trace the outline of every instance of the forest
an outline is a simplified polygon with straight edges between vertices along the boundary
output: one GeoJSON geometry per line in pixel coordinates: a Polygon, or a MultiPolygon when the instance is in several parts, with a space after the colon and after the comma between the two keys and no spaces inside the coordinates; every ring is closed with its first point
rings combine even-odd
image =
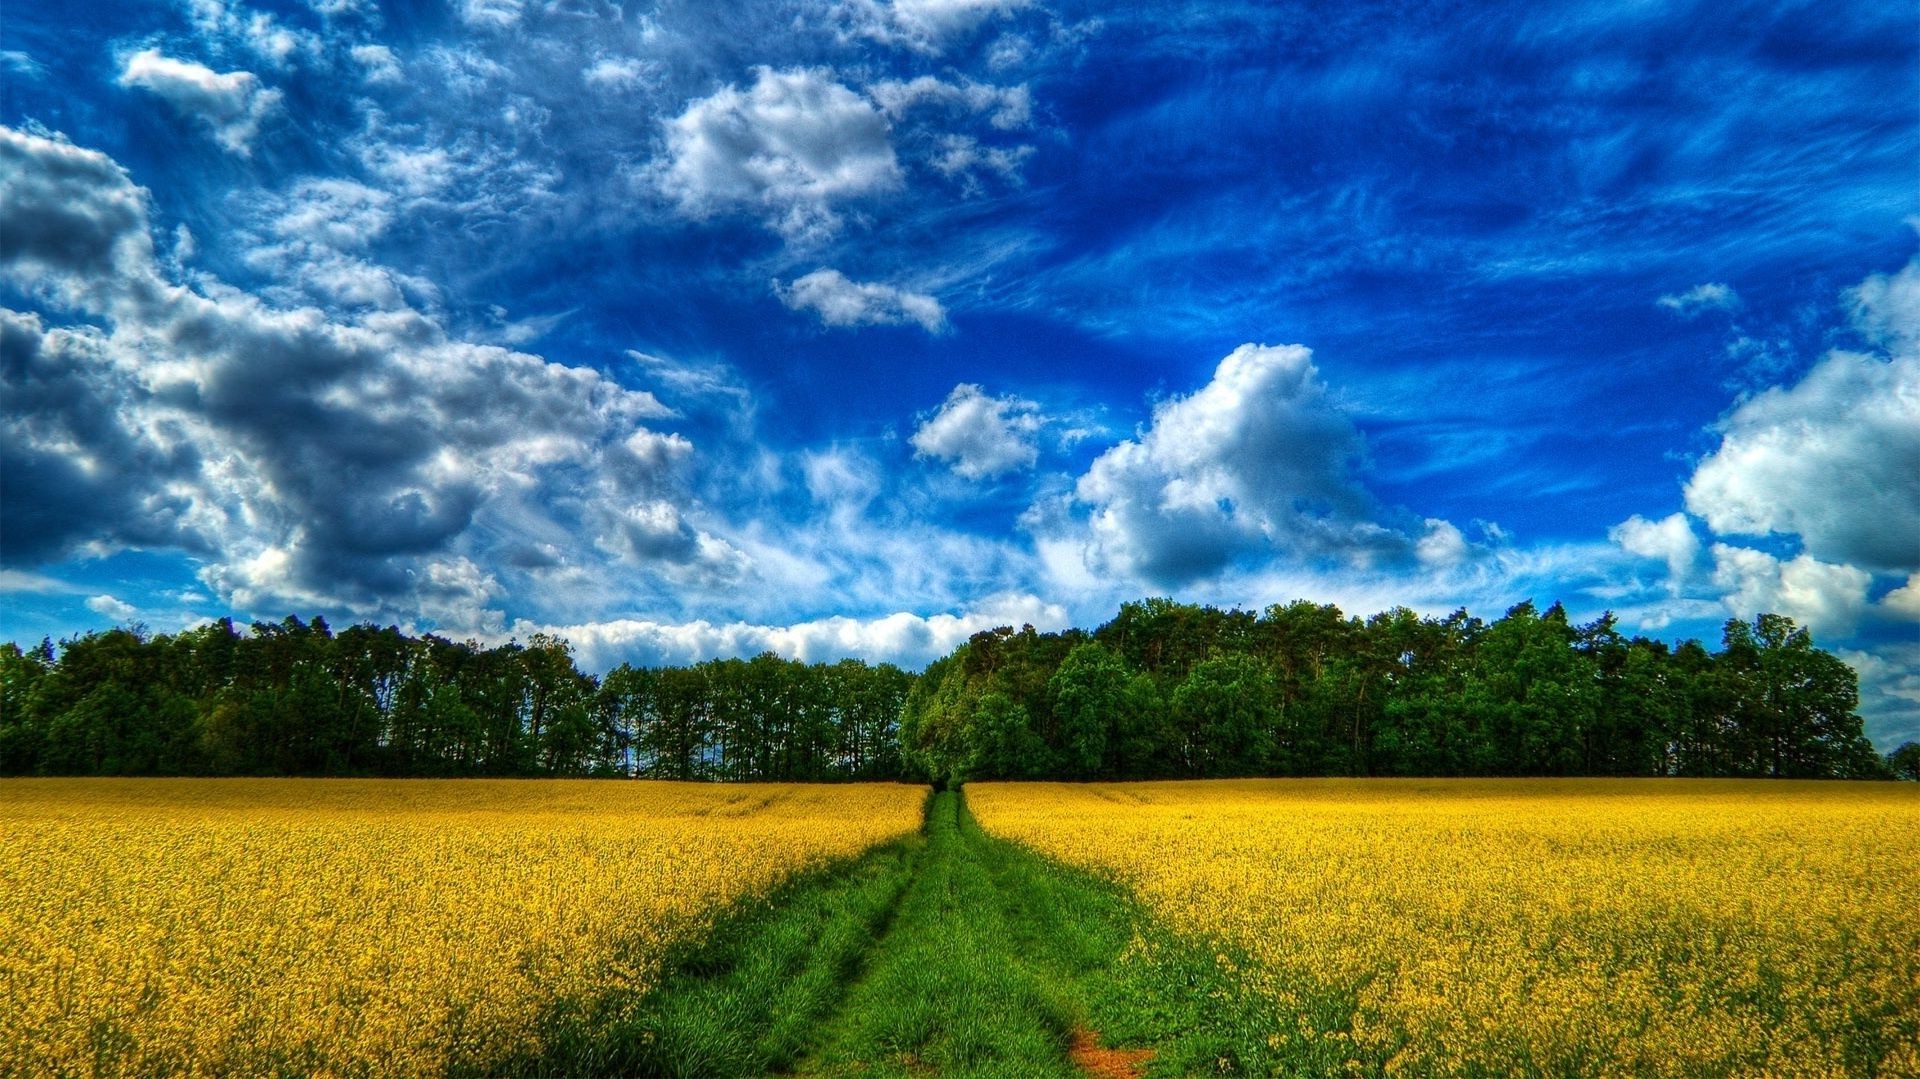
{"type": "Polygon", "coordinates": [[[0,645],[0,775],[599,776],[772,781],[899,779],[949,786],[973,779],[1094,779],[1272,776],[1654,776],[1920,778],[1920,749],[1909,744],[1882,759],[1863,735],[1855,672],[1782,615],[1727,621],[1719,650],[1621,635],[1612,616],[1574,625],[1561,607],[1521,603],[1490,623],[1465,612],[1425,618],[1403,607],[1362,619],[1307,600],[1251,612],[1150,599],[1129,603],[1098,629],[1048,633],[1005,627],[977,634],[917,676],[887,663],[805,664],[768,654],[675,667],[620,666],[598,678],[580,670],[566,641],[542,634],[493,646],[360,624],[335,633],[322,617],[254,623],[243,633],[228,619],[169,635],[127,626],[27,648],[0,645]]]}

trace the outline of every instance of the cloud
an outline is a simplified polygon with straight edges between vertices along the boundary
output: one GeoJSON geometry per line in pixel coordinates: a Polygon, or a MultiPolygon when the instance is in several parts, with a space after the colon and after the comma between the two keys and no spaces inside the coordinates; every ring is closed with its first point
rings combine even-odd
{"type": "Polygon", "coordinates": [[[834,9],[839,22],[849,33],[883,43],[935,54],[974,32],[988,20],[1009,16],[1031,5],[1031,0],[846,0],[834,9]]]}
{"type": "Polygon", "coordinates": [[[998,130],[1013,130],[1027,126],[1031,122],[1032,104],[1027,86],[1001,87],[964,79],[954,83],[923,75],[908,81],[886,80],[869,87],[868,93],[889,117],[897,120],[916,109],[928,107],[987,114],[990,125],[998,130]]]}
{"type": "Polygon", "coordinates": [[[658,177],[662,188],[684,214],[698,219],[738,208],[755,214],[789,239],[822,238],[836,232],[842,224],[836,205],[898,189],[903,181],[884,117],[864,98],[839,83],[824,68],[779,71],[763,65],[755,69],[755,83],[746,90],[730,85],[688,104],[684,112],[667,123],[668,159],[658,177]]]}
{"type": "MultiPolygon", "coordinates": [[[[407,307],[343,319],[308,307],[279,308],[213,281],[197,290],[166,282],[153,256],[142,194],[109,158],[51,139],[0,129],[7,277],[69,300],[109,326],[48,327],[38,315],[7,312],[0,324],[0,372],[8,400],[4,500],[8,561],[31,565],[83,549],[100,553],[131,546],[183,548],[203,561],[202,577],[229,602],[250,606],[289,602],[476,619],[506,588],[480,561],[496,547],[529,546],[577,535],[597,536],[609,571],[691,587],[737,576],[741,553],[689,519],[697,510],[679,475],[692,450],[685,438],[645,426],[672,414],[649,393],[525,353],[453,339],[430,317],[407,307]]],[[[293,216],[291,230],[326,229],[293,216]]]]}
{"type": "Polygon", "coordinates": [[[959,384],[932,415],[924,419],[910,439],[917,455],[949,463],[956,474],[969,479],[989,479],[1008,473],[1032,468],[1038,458],[1036,436],[1043,423],[1037,403],[1014,396],[988,397],[978,384],[959,384]]]}
{"type": "Polygon", "coordinates": [[[84,602],[87,608],[118,623],[130,622],[138,613],[137,608],[108,594],[100,594],[89,598],[84,602]]]}
{"type": "Polygon", "coordinates": [[[917,323],[929,333],[939,333],[945,326],[945,310],[935,297],[879,283],[852,281],[835,269],[823,268],[805,275],[786,285],[774,282],[774,290],[784,304],[792,310],[813,310],[825,325],[839,327],[917,323]]]}
{"type": "Polygon", "coordinates": [[[1675,513],[1658,521],[1650,521],[1637,514],[1612,527],[1608,533],[1608,539],[1630,554],[1663,561],[1668,569],[1668,589],[1676,593],[1693,577],[1701,549],[1700,539],[1683,513],[1675,513]]]}
{"type": "Polygon", "coordinates": [[[523,15],[524,7],[522,0],[460,0],[457,9],[462,22],[470,26],[492,29],[507,29],[517,24],[523,15]]]}
{"type": "Polygon", "coordinates": [[[1656,301],[1657,305],[1681,317],[1691,319],[1711,311],[1733,311],[1743,306],[1736,292],[1729,286],[1719,283],[1705,283],[1680,293],[1663,295],[1656,301]]]}
{"type": "Polygon", "coordinates": [[[1766,612],[1784,614],[1821,635],[1845,638],[1854,633],[1866,608],[1870,574],[1852,566],[1822,562],[1804,553],[1784,561],[1762,551],[1716,543],[1710,551],[1714,564],[1712,582],[1722,593],[1724,605],[1736,616],[1747,619],[1766,612]]]}
{"type": "Polygon", "coordinates": [[[1880,606],[1888,613],[1897,618],[1920,623],[1920,571],[1908,575],[1905,583],[1890,591],[1882,600],[1880,606]]]}
{"type": "Polygon", "coordinates": [[[280,204],[278,213],[269,228],[278,236],[321,243],[342,250],[363,246],[380,236],[393,220],[393,197],[388,193],[351,180],[332,178],[308,178],[296,183],[280,204]]]}
{"type": "Polygon", "coordinates": [[[657,74],[654,64],[631,57],[601,57],[582,71],[582,79],[591,86],[611,90],[624,90],[641,86],[657,74]]]}
{"type": "Polygon", "coordinates": [[[1877,276],[1857,290],[1856,324],[1893,351],[1881,356],[1838,350],[1829,353],[1796,385],[1771,388],[1738,404],[1718,425],[1722,443],[1701,462],[1685,486],[1686,507],[1719,534],[1798,536],[1812,557],[1880,570],[1908,571],[1920,565],[1920,347],[1920,265],[1911,264],[1895,278],[1877,276]]]}
{"type": "Polygon", "coordinates": [[[242,71],[217,73],[200,64],[168,58],[155,49],[146,49],[129,56],[118,79],[120,86],[144,89],[165,100],[180,115],[204,123],[222,147],[240,156],[251,156],[251,145],[266,117],[278,106],[282,98],[281,91],[264,87],[253,73],[242,71]]]}
{"type": "Polygon", "coordinates": [[[1837,649],[1836,654],[1855,669],[1859,676],[1860,712],[1866,720],[1866,732],[1880,750],[1889,751],[1906,741],[1920,741],[1920,642],[1908,641],[1884,645],[1871,651],[1837,649]]]}
{"type": "Polygon", "coordinates": [[[921,615],[902,611],[866,619],[838,616],[783,625],[742,622],[715,623],[704,620],[679,623],[632,619],[565,625],[515,624],[514,633],[549,632],[569,640],[584,668],[603,671],[625,661],[639,665],[680,665],[716,658],[748,657],[768,652],[809,663],[852,657],[916,669],[949,652],[973,634],[1000,626],[1030,624],[1049,631],[1067,627],[1066,610],[1025,593],[990,598],[962,613],[921,615]]]}
{"type": "Polygon", "coordinates": [[[404,78],[396,56],[390,47],[378,44],[364,44],[350,47],[350,54],[354,61],[360,65],[366,82],[375,85],[392,85],[401,83],[404,78]]]}
{"type": "Polygon", "coordinates": [[[5,214],[6,242],[0,245],[0,265],[37,292],[65,306],[98,306],[108,294],[144,277],[155,256],[147,225],[148,192],[133,184],[124,169],[103,154],[65,142],[0,127],[0,212],[5,214]]]}
{"type": "Polygon", "coordinates": [[[18,50],[0,50],[0,68],[24,79],[40,79],[47,77],[48,71],[45,65],[36,60],[28,53],[18,50]]]}
{"type": "Polygon", "coordinates": [[[1351,420],[1331,402],[1305,347],[1246,344],[1222,359],[1208,384],[1191,395],[1169,399],[1155,407],[1152,422],[1142,433],[1105,451],[1078,481],[1073,498],[1089,507],[1089,564],[1164,585],[1179,583],[1219,571],[1241,557],[1333,558],[1357,564],[1412,553],[1413,540],[1372,520],[1373,502],[1353,473],[1365,447],[1351,420]]]}

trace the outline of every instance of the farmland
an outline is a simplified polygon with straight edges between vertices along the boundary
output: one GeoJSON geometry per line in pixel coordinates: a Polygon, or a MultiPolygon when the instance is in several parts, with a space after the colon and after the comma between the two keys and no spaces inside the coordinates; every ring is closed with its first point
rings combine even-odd
{"type": "Polygon", "coordinates": [[[1316,1069],[1446,1074],[1920,1074],[1920,791],[1905,785],[1595,781],[1372,781],[1311,780],[1099,785],[971,784],[968,801],[985,829],[1124,882],[1174,928],[1223,942],[1221,959],[1272,1001],[1274,1045],[1316,1069]]]}
{"type": "Polygon", "coordinates": [[[1910,785],[1725,781],[1517,780],[1237,780],[1091,784],[977,783],[932,795],[915,785],[698,784],[650,781],[33,780],[0,783],[0,1074],[99,1075],[1058,1075],[1920,1074],[1920,791],[1910,785]]]}
{"type": "Polygon", "coordinates": [[[732,901],[809,867],[848,856],[919,826],[923,791],[899,785],[821,787],[569,781],[11,780],[0,786],[0,1074],[432,1074],[475,1069],[534,1050],[539,1018],[554,1000],[648,986],[673,943],[698,933],[732,901]]]}

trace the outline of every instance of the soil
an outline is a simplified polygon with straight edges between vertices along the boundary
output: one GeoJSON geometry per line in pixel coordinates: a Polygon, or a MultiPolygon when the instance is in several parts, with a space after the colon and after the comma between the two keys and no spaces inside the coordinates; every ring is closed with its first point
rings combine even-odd
{"type": "Polygon", "coordinates": [[[1152,1049],[1118,1049],[1101,1047],[1097,1032],[1084,1028],[1073,1031],[1069,1054],[1070,1060],[1085,1073],[1098,1079],[1137,1079],[1144,1074],[1144,1065],[1154,1054],[1152,1049]]]}

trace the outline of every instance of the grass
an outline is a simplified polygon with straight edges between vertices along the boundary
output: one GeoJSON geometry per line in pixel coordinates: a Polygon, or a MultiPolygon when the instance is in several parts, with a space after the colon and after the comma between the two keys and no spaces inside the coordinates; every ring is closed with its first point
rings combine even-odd
{"type": "Polygon", "coordinates": [[[1115,885],[985,834],[967,813],[962,795],[945,791],[932,797],[923,834],[792,884],[730,916],[702,941],[675,957],[658,990],[634,999],[607,998],[555,1009],[544,1055],[511,1068],[524,1075],[807,1076],[1077,1076],[1103,1063],[1111,1074],[1268,1074],[1279,1065],[1268,1047],[1272,1010],[1239,988],[1231,959],[1155,926],[1133,898],[1115,885]],[[1099,1046],[1151,1049],[1143,1065],[1117,1055],[1091,1062],[1086,1050],[1099,1046]]]}

